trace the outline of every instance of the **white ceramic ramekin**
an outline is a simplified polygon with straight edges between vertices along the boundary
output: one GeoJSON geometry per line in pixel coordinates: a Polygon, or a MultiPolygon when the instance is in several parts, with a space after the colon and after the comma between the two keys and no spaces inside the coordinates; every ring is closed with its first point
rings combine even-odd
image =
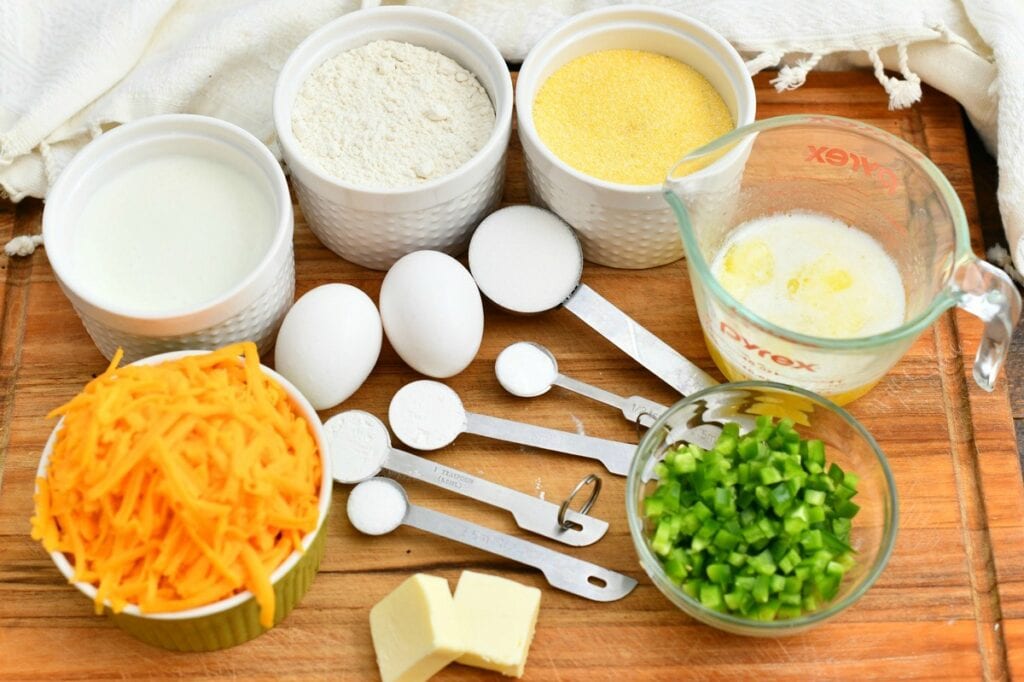
{"type": "Polygon", "coordinates": [[[386,269],[409,252],[426,249],[458,255],[465,251],[473,228],[499,203],[503,189],[506,153],[511,127],[513,95],[509,70],[495,46],[477,30],[450,15],[420,8],[395,6],[369,9],[350,13],[317,30],[295,49],[280,73],[274,96],[274,117],[277,134],[302,211],[313,233],[330,249],[343,258],[368,268],[386,269]],[[293,102],[307,76],[324,61],[340,53],[377,40],[402,41],[443,53],[474,73],[491,98],[496,114],[495,126],[486,144],[467,163],[445,176],[406,188],[376,190],[347,184],[325,174],[314,161],[306,157],[293,132],[291,123],[293,102]]]}
{"type": "Polygon", "coordinates": [[[104,133],[76,155],[54,185],[45,205],[42,230],[48,258],[58,281],[100,351],[109,359],[122,346],[128,362],[159,353],[187,348],[212,348],[243,340],[255,341],[262,354],[272,346],[277,328],[294,299],[295,275],[292,239],[294,222],[291,200],[281,167],[265,145],[243,129],[221,120],[203,116],[175,114],[142,118],[104,133]],[[76,220],[89,197],[110,177],[143,161],[167,154],[186,154],[191,152],[212,156],[262,183],[275,209],[275,232],[268,250],[254,270],[235,286],[203,306],[158,313],[130,309],[96,297],[76,269],[72,256],[76,220]]]}
{"type": "MultiPolygon", "coordinates": [[[[129,605],[120,613],[114,614],[107,605],[105,611],[120,628],[149,644],[178,651],[208,651],[235,646],[255,637],[266,630],[259,622],[260,609],[251,591],[246,590],[227,598],[201,607],[170,613],[142,613],[136,605],[129,605]]],[[[313,408],[297,388],[276,372],[264,366],[262,371],[283,388],[301,415],[308,421],[320,455],[322,478],[319,494],[317,527],[301,539],[302,551],[294,551],[269,575],[275,594],[274,625],[280,623],[304,596],[317,572],[324,552],[326,538],[325,523],[329,511],[333,488],[331,462],[321,421],[313,408]]],[[[73,581],[75,567],[62,552],[51,552],[50,557],[62,575],[91,601],[95,600],[97,588],[90,583],[73,581]]],[[[44,448],[37,471],[37,478],[45,477],[57,434],[64,424],[63,417],[54,428],[44,448]]],[[[137,364],[157,364],[206,351],[180,351],[144,358],[137,364]]]]}
{"type": "Polygon", "coordinates": [[[596,263],[621,268],[648,268],[672,262],[684,256],[676,219],[662,195],[662,185],[625,185],[590,177],[562,162],[541,142],[533,123],[533,102],[539,89],[551,74],[566,63],[585,54],[610,49],[634,49],[660,53],[686,63],[701,73],[720,92],[738,127],[753,122],[755,114],[755,95],[752,81],[739,54],[724,38],[703,24],[671,10],[631,5],[609,7],[580,14],[547,33],[527,55],[515,84],[518,132],[524,152],[532,200],[556,212],[579,232],[586,259],[596,263]]]}

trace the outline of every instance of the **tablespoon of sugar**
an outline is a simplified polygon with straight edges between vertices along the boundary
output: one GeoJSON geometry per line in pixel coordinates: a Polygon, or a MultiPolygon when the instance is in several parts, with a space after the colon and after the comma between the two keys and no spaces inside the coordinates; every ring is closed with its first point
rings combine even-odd
{"type": "Polygon", "coordinates": [[[386,478],[374,477],[360,483],[350,492],[347,504],[347,516],[357,530],[368,535],[384,535],[404,524],[541,570],[549,584],[554,587],[594,601],[609,602],[623,598],[635,588],[637,581],[625,575],[541,546],[437,511],[411,504],[402,486],[395,481],[386,478]]]}
{"type": "Polygon", "coordinates": [[[520,528],[572,546],[584,546],[592,544],[602,538],[608,530],[608,522],[568,509],[565,519],[572,524],[566,529],[559,521],[559,505],[483,479],[392,447],[389,434],[383,422],[372,414],[358,410],[348,410],[331,417],[324,424],[334,479],[342,483],[358,483],[375,476],[382,470],[388,470],[450,491],[510,512],[520,528]]]}
{"type": "Polygon", "coordinates": [[[515,421],[467,412],[457,393],[446,385],[436,381],[420,380],[408,384],[399,390],[392,399],[389,408],[389,422],[396,436],[406,445],[421,450],[435,450],[450,444],[462,433],[469,433],[529,446],[598,460],[612,473],[625,476],[636,450],[634,445],[547,428],[515,421]]]}

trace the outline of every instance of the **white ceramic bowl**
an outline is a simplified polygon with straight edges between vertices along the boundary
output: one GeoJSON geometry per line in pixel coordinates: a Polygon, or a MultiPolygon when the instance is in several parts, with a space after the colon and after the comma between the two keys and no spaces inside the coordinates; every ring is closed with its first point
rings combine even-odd
{"type": "Polygon", "coordinates": [[[378,7],[350,13],[317,30],[295,49],[280,73],[274,96],[274,117],[278,138],[304,215],[313,233],[330,249],[343,258],[368,268],[385,270],[401,257],[413,251],[428,249],[458,255],[465,251],[474,226],[499,203],[504,185],[505,158],[511,127],[513,96],[510,74],[499,52],[487,38],[466,23],[442,13],[417,7],[378,7]],[[495,126],[487,142],[467,163],[445,176],[406,188],[376,190],[351,185],[327,175],[304,153],[293,132],[291,123],[293,102],[307,76],[323,62],[340,53],[377,40],[402,41],[443,53],[474,73],[490,97],[496,114],[495,126]]]}
{"type": "Polygon", "coordinates": [[[517,126],[525,157],[532,200],[551,209],[578,231],[586,258],[595,263],[622,268],[648,268],[672,262],[684,256],[676,219],[662,195],[662,185],[630,185],[608,182],[584,174],[558,159],[541,141],[533,124],[533,102],[539,89],[552,73],[571,60],[593,52],[611,49],[635,49],[660,53],[690,65],[707,78],[723,98],[738,127],[753,122],[755,114],[755,95],[752,81],[740,56],[726,40],[708,27],[675,11],[629,5],[609,7],[579,14],[546,34],[529,53],[519,73],[516,86],[517,126]]]}
{"type": "MultiPolygon", "coordinates": [[[[127,605],[121,613],[112,613],[107,602],[105,611],[117,625],[134,636],[153,645],[180,651],[209,651],[238,645],[266,631],[259,623],[259,608],[251,591],[246,590],[230,597],[200,607],[169,613],[142,613],[136,605],[127,605]]],[[[319,494],[317,527],[301,539],[302,551],[294,551],[269,575],[275,594],[275,624],[280,623],[297,604],[308,589],[318,570],[326,542],[325,522],[329,512],[333,488],[332,461],[328,453],[323,426],[315,410],[298,389],[283,377],[264,365],[261,370],[283,388],[301,415],[308,421],[320,455],[322,478],[319,494]]],[[[91,601],[95,600],[97,588],[90,583],[73,581],[74,567],[62,552],[51,552],[50,557],[63,576],[91,601]]],[[[62,417],[51,433],[45,445],[37,471],[37,478],[45,477],[57,435],[64,422],[62,417]]],[[[157,355],[139,360],[136,364],[155,364],[205,352],[185,350],[157,355]]]]}
{"type": "Polygon", "coordinates": [[[155,354],[185,348],[212,348],[238,341],[253,340],[263,354],[273,343],[275,333],[294,298],[295,276],[292,239],[294,226],[292,204],[282,169],[265,145],[243,129],[219,119],[192,115],[164,115],[139,119],[100,135],[73,158],[48,195],[42,220],[45,249],[57,279],[102,354],[109,359],[122,346],[128,362],[155,354]],[[108,178],[139,163],[165,154],[180,154],[192,151],[215,158],[250,176],[263,185],[275,208],[275,230],[270,246],[254,270],[232,288],[205,305],[163,313],[135,310],[96,297],[75,267],[72,256],[76,219],[88,199],[108,178]]]}

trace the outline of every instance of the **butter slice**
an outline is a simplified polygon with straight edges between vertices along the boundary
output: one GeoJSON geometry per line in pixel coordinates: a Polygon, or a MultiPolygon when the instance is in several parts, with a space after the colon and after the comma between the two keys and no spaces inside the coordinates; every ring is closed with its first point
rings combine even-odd
{"type": "Polygon", "coordinates": [[[453,599],[447,581],[439,577],[422,574],[416,574],[409,578],[372,608],[370,614],[371,633],[380,672],[383,682],[419,682],[426,680],[463,654],[465,650],[462,625],[457,618],[453,599]]]}
{"type": "Polygon", "coordinates": [[[522,677],[529,649],[533,638],[540,605],[541,591],[500,577],[467,571],[461,574],[456,590],[454,602],[457,616],[462,625],[465,638],[466,653],[457,659],[459,663],[499,672],[507,676],[522,677]]]}

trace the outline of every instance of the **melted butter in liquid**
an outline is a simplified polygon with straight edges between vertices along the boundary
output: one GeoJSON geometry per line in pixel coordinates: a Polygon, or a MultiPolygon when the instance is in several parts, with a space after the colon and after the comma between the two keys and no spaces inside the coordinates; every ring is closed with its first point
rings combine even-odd
{"type": "Polygon", "coordinates": [[[905,319],[905,293],[896,265],[880,244],[865,232],[828,217],[809,213],[774,214],[737,227],[712,264],[712,271],[724,288],[741,303],[771,323],[796,332],[826,338],[855,338],[873,335],[898,327],[905,319]]]}

